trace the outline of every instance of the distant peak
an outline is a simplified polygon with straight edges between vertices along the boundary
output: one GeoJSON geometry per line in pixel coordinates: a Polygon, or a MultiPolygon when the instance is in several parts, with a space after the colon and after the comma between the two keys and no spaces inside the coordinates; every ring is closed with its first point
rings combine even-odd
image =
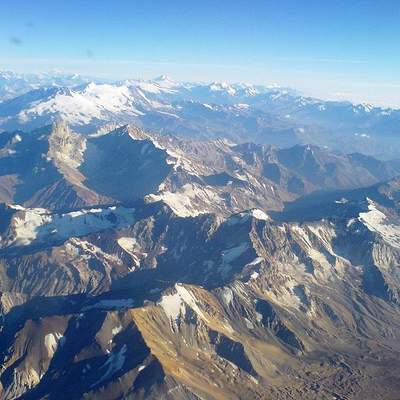
{"type": "Polygon", "coordinates": [[[173,81],[170,76],[163,74],[159,76],[154,79],[153,80],[157,82],[172,81],[173,81]]]}

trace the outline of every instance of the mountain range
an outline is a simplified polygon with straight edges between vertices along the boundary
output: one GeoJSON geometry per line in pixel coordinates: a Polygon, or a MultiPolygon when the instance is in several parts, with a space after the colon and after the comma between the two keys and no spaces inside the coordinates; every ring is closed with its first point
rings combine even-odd
{"type": "Polygon", "coordinates": [[[136,80],[106,82],[73,75],[56,75],[49,85],[50,76],[16,76],[4,72],[0,76],[0,130],[32,130],[62,119],[66,121],[78,132],[92,134],[100,130],[131,123],[155,133],[165,133],[192,139],[211,140],[219,138],[227,138],[237,143],[250,142],[288,147],[298,144],[314,144],[336,152],[347,153],[358,152],[384,159],[399,159],[398,128],[400,120],[400,111],[395,109],[385,109],[367,104],[355,105],[349,102],[325,101],[304,96],[293,90],[275,86],[264,86],[245,84],[176,82],[165,75],[150,81],[136,80]]]}
{"type": "Polygon", "coordinates": [[[397,157],[395,128],[399,111],[306,98],[289,89],[245,85],[178,83],[164,76],[152,81],[96,82],[77,76],[58,76],[59,81],[12,75],[6,89],[2,85],[0,155],[0,399],[163,399],[167,400],[288,399],[398,399],[400,366],[400,167],[397,157]]]}

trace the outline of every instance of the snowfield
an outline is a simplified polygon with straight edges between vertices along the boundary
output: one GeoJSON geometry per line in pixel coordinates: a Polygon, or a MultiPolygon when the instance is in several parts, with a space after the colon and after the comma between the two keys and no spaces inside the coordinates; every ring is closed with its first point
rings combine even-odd
{"type": "Polygon", "coordinates": [[[9,232],[7,237],[2,237],[2,247],[16,247],[45,242],[55,242],[67,239],[74,236],[77,237],[115,227],[127,226],[135,221],[134,210],[123,207],[116,207],[100,208],[76,211],[63,214],[54,214],[47,210],[42,208],[24,208],[20,206],[13,206],[18,211],[13,218],[12,224],[13,228],[9,232]]]}
{"type": "Polygon", "coordinates": [[[400,248],[400,226],[389,223],[388,218],[382,211],[378,210],[374,202],[368,199],[369,203],[368,210],[370,211],[359,214],[359,220],[372,232],[376,233],[380,236],[389,244],[394,247],[400,248]]]}
{"type": "Polygon", "coordinates": [[[83,91],[70,89],[69,91],[60,91],[45,101],[39,101],[31,103],[30,107],[22,111],[18,114],[18,118],[22,123],[39,116],[56,114],[69,123],[81,125],[88,124],[95,119],[104,119],[110,114],[120,113],[132,116],[138,116],[144,114],[136,109],[128,86],[118,86],[106,84],[99,85],[91,82],[83,91]]]}

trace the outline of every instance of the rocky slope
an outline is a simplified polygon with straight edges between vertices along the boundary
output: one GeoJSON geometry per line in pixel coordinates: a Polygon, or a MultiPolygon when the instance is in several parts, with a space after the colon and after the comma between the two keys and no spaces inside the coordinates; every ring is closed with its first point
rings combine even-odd
{"type": "MultiPolygon", "coordinates": [[[[137,202],[126,214],[124,224],[119,222],[116,208],[99,231],[88,211],[86,223],[93,231],[70,232],[64,228],[65,237],[35,242],[8,241],[15,236],[15,221],[22,219],[27,210],[8,210],[9,223],[2,233],[1,278],[2,327],[1,336],[2,371],[0,379],[3,399],[73,398],[258,399],[326,398],[347,399],[376,398],[395,399],[398,392],[399,357],[400,239],[398,184],[397,180],[365,190],[341,193],[339,198],[325,200],[330,216],[301,222],[287,219],[284,212],[274,220],[263,211],[255,209],[228,216],[207,214],[190,217],[177,216],[166,204],[137,202]]],[[[59,229],[65,218],[51,214],[45,225],[59,229]]]]}
{"type": "Polygon", "coordinates": [[[5,399],[252,399],[398,399],[400,366],[400,184],[393,165],[357,154],[346,156],[336,155],[314,146],[299,146],[286,150],[254,144],[234,144],[229,141],[189,142],[175,137],[150,134],[131,126],[92,136],[81,136],[62,123],[52,127],[28,133],[5,133],[1,135],[0,177],[2,182],[0,220],[0,398],[5,399]]]}

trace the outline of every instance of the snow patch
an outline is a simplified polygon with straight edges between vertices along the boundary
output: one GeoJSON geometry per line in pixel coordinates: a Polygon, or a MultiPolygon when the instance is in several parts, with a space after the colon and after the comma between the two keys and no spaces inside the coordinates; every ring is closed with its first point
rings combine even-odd
{"type": "Polygon", "coordinates": [[[129,209],[122,207],[113,207],[83,210],[60,214],[52,213],[48,210],[41,208],[33,208],[27,209],[14,206],[12,207],[20,212],[12,221],[13,227],[12,231],[8,238],[4,241],[4,247],[15,246],[25,246],[37,242],[53,242],[67,239],[73,236],[80,237],[95,232],[100,231],[114,227],[120,227],[129,225],[134,222],[134,209],[129,209]]]}
{"type": "Polygon", "coordinates": [[[48,353],[49,358],[52,358],[57,349],[61,339],[64,336],[60,333],[56,332],[54,333],[50,333],[46,335],[44,339],[44,343],[48,353]]]}
{"type": "Polygon", "coordinates": [[[209,212],[206,206],[211,204],[214,205],[221,205],[223,202],[221,198],[211,188],[190,184],[186,184],[176,192],[165,191],[160,194],[153,194],[146,196],[146,200],[150,202],[163,201],[175,212],[175,214],[181,217],[185,217],[196,216],[200,214],[209,212]]]}
{"type": "Polygon", "coordinates": [[[121,332],[123,328],[121,325],[113,328],[112,327],[112,332],[111,330],[112,336],[114,336],[121,332]]]}
{"type": "Polygon", "coordinates": [[[181,284],[177,283],[174,287],[176,292],[172,294],[164,295],[161,300],[158,304],[163,308],[164,312],[171,321],[174,327],[179,321],[180,316],[185,316],[186,312],[186,306],[190,307],[201,319],[208,321],[207,317],[200,308],[197,303],[197,300],[194,294],[188,289],[181,284]]]}
{"type": "Polygon", "coordinates": [[[185,315],[185,306],[181,297],[178,293],[168,295],[164,295],[159,303],[162,308],[169,319],[171,319],[174,323],[178,322],[180,315],[185,315]]]}
{"type": "Polygon", "coordinates": [[[359,220],[372,232],[376,233],[382,237],[387,243],[396,248],[400,248],[400,226],[398,225],[391,224],[388,220],[387,216],[381,211],[377,209],[376,204],[372,200],[368,199],[369,204],[368,207],[369,212],[364,212],[359,214],[359,220]]]}
{"type": "Polygon", "coordinates": [[[259,209],[255,209],[253,210],[252,211],[252,216],[257,219],[266,221],[270,220],[269,216],[263,211],[259,209]]]}
{"type": "Polygon", "coordinates": [[[256,258],[251,262],[248,264],[246,265],[250,266],[254,266],[259,264],[264,261],[264,258],[262,257],[258,257],[256,258]]]}
{"type": "Polygon", "coordinates": [[[225,304],[229,305],[232,302],[233,298],[233,290],[228,287],[224,287],[222,290],[221,294],[223,299],[225,303],[225,304]]]}

